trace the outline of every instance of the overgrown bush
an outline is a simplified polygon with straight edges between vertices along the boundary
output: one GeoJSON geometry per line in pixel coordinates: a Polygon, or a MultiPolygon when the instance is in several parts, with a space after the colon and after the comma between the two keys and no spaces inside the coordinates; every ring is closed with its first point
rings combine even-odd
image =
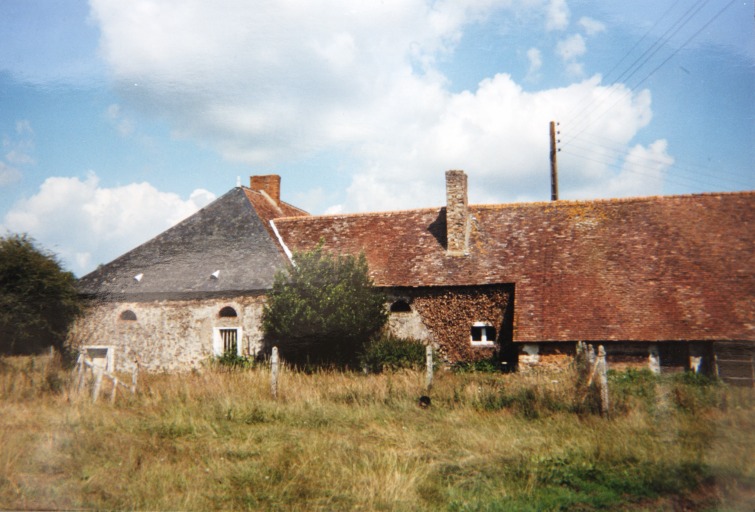
{"type": "Polygon", "coordinates": [[[426,351],[425,345],[418,340],[394,337],[389,335],[384,335],[370,341],[366,346],[360,358],[363,367],[374,373],[379,373],[386,370],[394,371],[400,369],[414,369],[418,370],[424,367],[425,363],[426,351]]]}
{"type": "Polygon", "coordinates": [[[652,410],[656,405],[658,377],[647,369],[639,370],[630,368],[620,372],[609,370],[608,376],[611,404],[614,413],[624,413],[637,406],[641,406],[648,410],[652,410]]]}
{"type": "Polygon", "coordinates": [[[690,413],[696,413],[704,409],[720,406],[722,396],[720,383],[716,380],[699,373],[691,372],[684,372],[671,375],[669,381],[670,381],[671,391],[675,406],[681,410],[690,413]]]}
{"type": "Polygon", "coordinates": [[[69,327],[82,310],[82,303],[75,287],[75,279],[72,273],[65,271],[55,255],[37,247],[34,240],[25,235],[11,235],[0,238],[0,353],[11,354],[33,354],[46,350],[51,346],[61,352],[64,348],[64,341],[69,327]]]}
{"type": "Polygon", "coordinates": [[[267,338],[277,344],[283,357],[294,363],[318,363],[346,365],[354,364],[365,343],[383,328],[388,318],[384,294],[375,287],[369,276],[367,261],[364,255],[337,255],[326,252],[321,245],[311,251],[295,254],[293,258],[294,265],[286,271],[276,274],[274,284],[263,311],[262,325],[267,338]]]}

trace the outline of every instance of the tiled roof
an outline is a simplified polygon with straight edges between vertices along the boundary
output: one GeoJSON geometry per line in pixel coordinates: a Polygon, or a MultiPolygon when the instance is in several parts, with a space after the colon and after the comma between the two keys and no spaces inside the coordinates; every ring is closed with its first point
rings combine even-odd
{"type": "Polygon", "coordinates": [[[472,221],[468,255],[460,256],[446,255],[445,208],[380,213],[275,219],[274,223],[288,247],[295,252],[310,249],[322,241],[326,249],[344,253],[365,252],[375,284],[388,287],[420,287],[515,283],[515,341],[700,340],[725,339],[755,340],[755,245],[754,238],[755,192],[626,199],[470,206],[472,221]]]}
{"type": "Polygon", "coordinates": [[[78,283],[79,290],[84,294],[103,298],[137,300],[226,295],[264,291],[271,288],[275,271],[288,265],[288,261],[270,232],[269,219],[281,215],[302,214],[301,210],[285,205],[277,208],[261,194],[238,186],[193,215],[147,242],[80,279],[78,283]]]}

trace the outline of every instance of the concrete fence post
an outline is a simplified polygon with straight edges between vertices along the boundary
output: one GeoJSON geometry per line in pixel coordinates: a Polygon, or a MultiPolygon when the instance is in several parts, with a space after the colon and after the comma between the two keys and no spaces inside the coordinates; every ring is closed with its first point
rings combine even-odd
{"type": "Polygon", "coordinates": [[[278,389],[279,358],[278,349],[277,347],[273,347],[271,357],[271,394],[273,399],[277,399],[278,389]]]}
{"type": "Polygon", "coordinates": [[[598,352],[596,366],[597,364],[598,381],[601,403],[601,414],[607,417],[610,413],[609,394],[607,376],[606,352],[603,345],[598,346],[598,352]]]}
{"type": "Polygon", "coordinates": [[[134,369],[132,373],[132,379],[131,392],[132,394],[136,394],[137,384],[140,366],[140,362],[138,358],[136,358],[135,361],[135,365],[134,369]]]}
{"type": "Polygon", "coordinates": [[[433,383],[433,350],[431,345],[426,345],[426,388],[429,393],[433,383]]]}
{"type": "Polygon", "coordinates": [[[112,380],[112,386],[111,403],[115,403],[117,393],[117,389],[120,382],[117,378],[114,377],[110,380],[112,380]]]}

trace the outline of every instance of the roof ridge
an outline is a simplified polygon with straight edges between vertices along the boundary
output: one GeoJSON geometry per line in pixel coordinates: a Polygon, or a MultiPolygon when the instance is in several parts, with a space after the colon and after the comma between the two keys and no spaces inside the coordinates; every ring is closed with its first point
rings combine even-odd
{"type": "Polygon", "coordinates": [[[445,208],[445,206],[428,207],[411,209],[391,210],[372,212],[365,212],[345,213],[331,214],[309,215],[305,217],[294,217],[292,216],[276,218],[275,221],[300,220],[306,219],[310,220],[326,218],[333,219],[358,217],[381,216],[390,216],[400,214],[437,211],[445,208]]]}
{"type": "Polygon", "coordinates": [[[735,196],[739,195],[744,196],[748,196],[755,195],[755,190],[749,190],[747,191],[710,192],[664,195],[635,196],[612,198],[574,199],[560,199],[556,201],[548,200],[525,202],[499,203],[475,204],[469,205],[470,207],[483,208],[513,207],[522,206],[553,206],[575,204],[607,204],[641,202],[660,201],[679,199],[692,199],[706,197],[735,196]]]}
{"type": "MultiPolygon", "coordinates": [[[[755,190],[748,191],[710,192],[684,194],[637,196],[614,198],[572,199],[562,199],[555,201],[529,201],[502,203],[492,203],[470,204],[469,208],[482,209],[490,209],[514,207],[542,207],[546,206],[555,207],[577,204],[581,205],[590,204],[617,204],[637,202],[645,202],[681,199],[690,199],[706,197],[734,196],[738,195],[745,196],[755,195],[755,190]]],[[[306,219],[313,221],[325,218],[330,219],[368,217],[373,216],[388,216],[411,213],[437,211],[445,208],[445,206],[419,208],[370,212],[341,213],[333,214],[308,215],[306,219]]],[[[274,218],[275,222],[296,219],[301,221],[304,217],[290,216],[274,218]]]]}

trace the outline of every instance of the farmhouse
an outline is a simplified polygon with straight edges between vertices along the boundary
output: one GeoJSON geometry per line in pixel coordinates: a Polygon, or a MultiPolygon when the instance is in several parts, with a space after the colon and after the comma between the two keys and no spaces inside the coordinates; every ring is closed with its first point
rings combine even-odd
{"type": "Polygon", "coordinates": [[[252,177],[250,187],[237,187],[201,211],[143,245],[81,279],[81,290],[95,301],[88,315],[76,327],[77,344],[112,347],[118,367],[128,368],[136,356],[149,369],[186,369],[228,349],[256,355],[264,344],[259,325],[262,304],[275,272],[289,264],[287,255],[323,244],[325,249],[341,253],[365,253],[374,282],[391,296],[389,328],[398,335],[417,338],[433,344],[448,362],[498,356],[508,368],[565,364],[579,340],[605,344],[612,367],[648,366],[656,371],[678,369],[719,372],[723,377],[752,380],[752,356],[755,339],[755,294],[753,220],[755,193],[747,192],[606,200],[480,205],[468,205],[466,173],[459,171],[446,172],[447,203],[444,207],[366,214],[311,216],[280,201],[280,177],[252,177]]]}
{"type": "Polygon", "coordinates": [[[240,354],[257,354],[262,347],[261,317],[265,294],[272,286],[275,273],[289,264],[270,223],[274,217],[306,215],[303,211],[280,200],[280,178],[276,176],[251,177],[250,187],[236,187],[203,209],[149,241],[80,279],[78,288],[90,301],[87,314],[76,323],[69,336],[72,346],[86,347],[90,355],[104,357],[106,366],[130,370],[138,357],[143,368],[154,371],[184,370],[197,367],[206,359],[231,351],[240,354]]]}

